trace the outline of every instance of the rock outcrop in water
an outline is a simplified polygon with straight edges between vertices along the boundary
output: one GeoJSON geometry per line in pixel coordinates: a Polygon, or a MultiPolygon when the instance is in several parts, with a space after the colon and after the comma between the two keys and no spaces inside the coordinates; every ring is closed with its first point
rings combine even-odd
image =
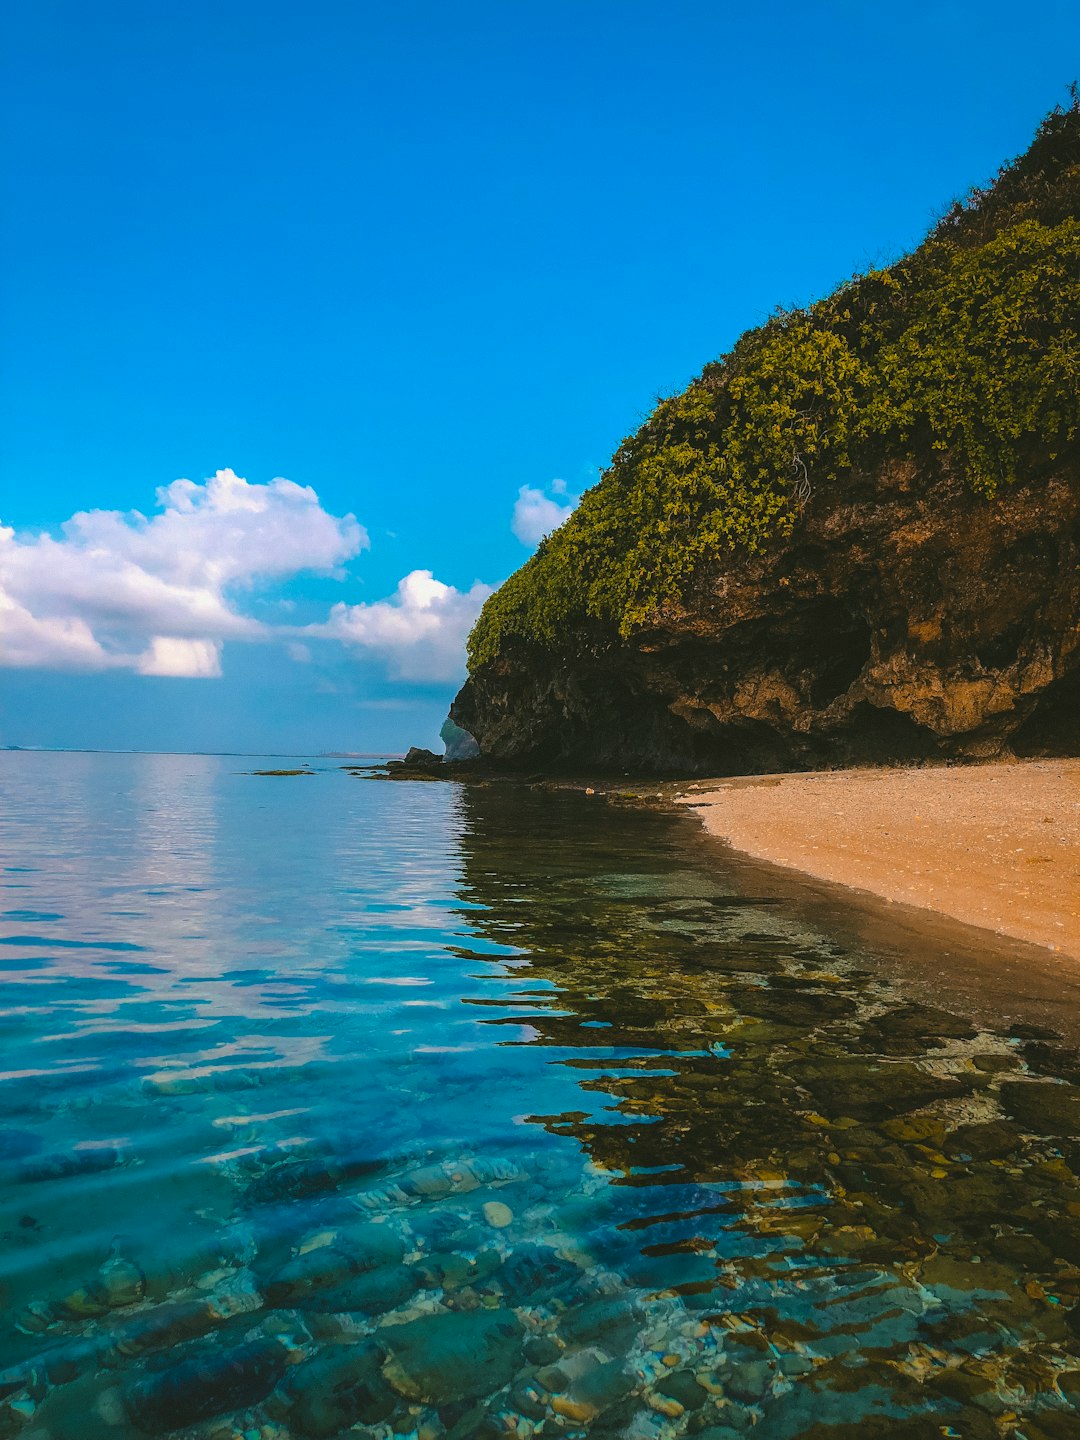
{"type": "Polygon", "coordinates": [[[492,762],[533,767],[589,766],[718,773],[941,758],[1080,752],[1080,115],[1076,103],[1047,117],[1029,151],[947,216],[920,249],[889,269],[862,276],[804,312],[779,316],[656,410],[568,521],[488,603],[470,641],[470,677],[450,712],[492,762]]]}

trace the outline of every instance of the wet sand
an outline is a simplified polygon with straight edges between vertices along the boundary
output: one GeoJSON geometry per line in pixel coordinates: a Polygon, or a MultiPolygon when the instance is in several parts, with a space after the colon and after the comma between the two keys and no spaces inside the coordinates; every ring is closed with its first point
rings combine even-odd
{"type": "Polygon", "coordinates": [[[915,907],[1080,960],[1080,760],[1052,760],[951,767],[857,770],[728,779],[688,787],[681,800],[695,811],[710,832],[747,856],[866,893],[902,907],[915,907]]]}

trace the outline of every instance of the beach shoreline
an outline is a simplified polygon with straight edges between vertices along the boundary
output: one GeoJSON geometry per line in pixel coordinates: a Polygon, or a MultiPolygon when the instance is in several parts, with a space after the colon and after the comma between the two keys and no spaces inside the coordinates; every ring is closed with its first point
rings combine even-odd
{"type": "Polygon", "coordinates": [[[677,802],[695,812],[708,833],[745,856],[898,906],[921,910],[1037,947],[1057,957],[1080,960],[1080,758],[930,767],[846,770],[727,778],[683,787],[677,802]]]}

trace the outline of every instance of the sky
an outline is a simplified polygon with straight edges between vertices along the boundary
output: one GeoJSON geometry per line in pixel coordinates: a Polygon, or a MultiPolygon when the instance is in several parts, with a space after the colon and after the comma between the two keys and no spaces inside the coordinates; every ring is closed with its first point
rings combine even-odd
{"type": "Polygon", "coordinates": [[[521,564],[650,410],[780,304],[802,304],[914,245],[948,204],[1019,151],[1080,70],[1080,7],[1052,0],[1022,9],[1003,0],[906,0],[906,4],[607,0],[377,4],[358,0],[1,0],[0,26],[0,744],[181,750],[382,752],[432,744],[464,671],[464,639],[484,597],[521,564]]]}

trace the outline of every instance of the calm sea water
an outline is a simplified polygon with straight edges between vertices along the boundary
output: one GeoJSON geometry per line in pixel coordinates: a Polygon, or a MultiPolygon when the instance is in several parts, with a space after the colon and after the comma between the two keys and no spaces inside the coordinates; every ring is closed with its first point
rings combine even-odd
{"type": "Polygon", "coordinates": [[[973,1025],[962,1007],[928,1007],[863,952],[752,892],[676,819],[518,787],[371,782],[316,760],[314,777],[264,778],[237,758],[5,754],[0,754],[0,1438],[75,1440],[180,1433],[197,1437],[474,1436],[778,1437],[1077,1437],[1080,1428],[1080,1058],[1049,1031],[973,1025]]]}

